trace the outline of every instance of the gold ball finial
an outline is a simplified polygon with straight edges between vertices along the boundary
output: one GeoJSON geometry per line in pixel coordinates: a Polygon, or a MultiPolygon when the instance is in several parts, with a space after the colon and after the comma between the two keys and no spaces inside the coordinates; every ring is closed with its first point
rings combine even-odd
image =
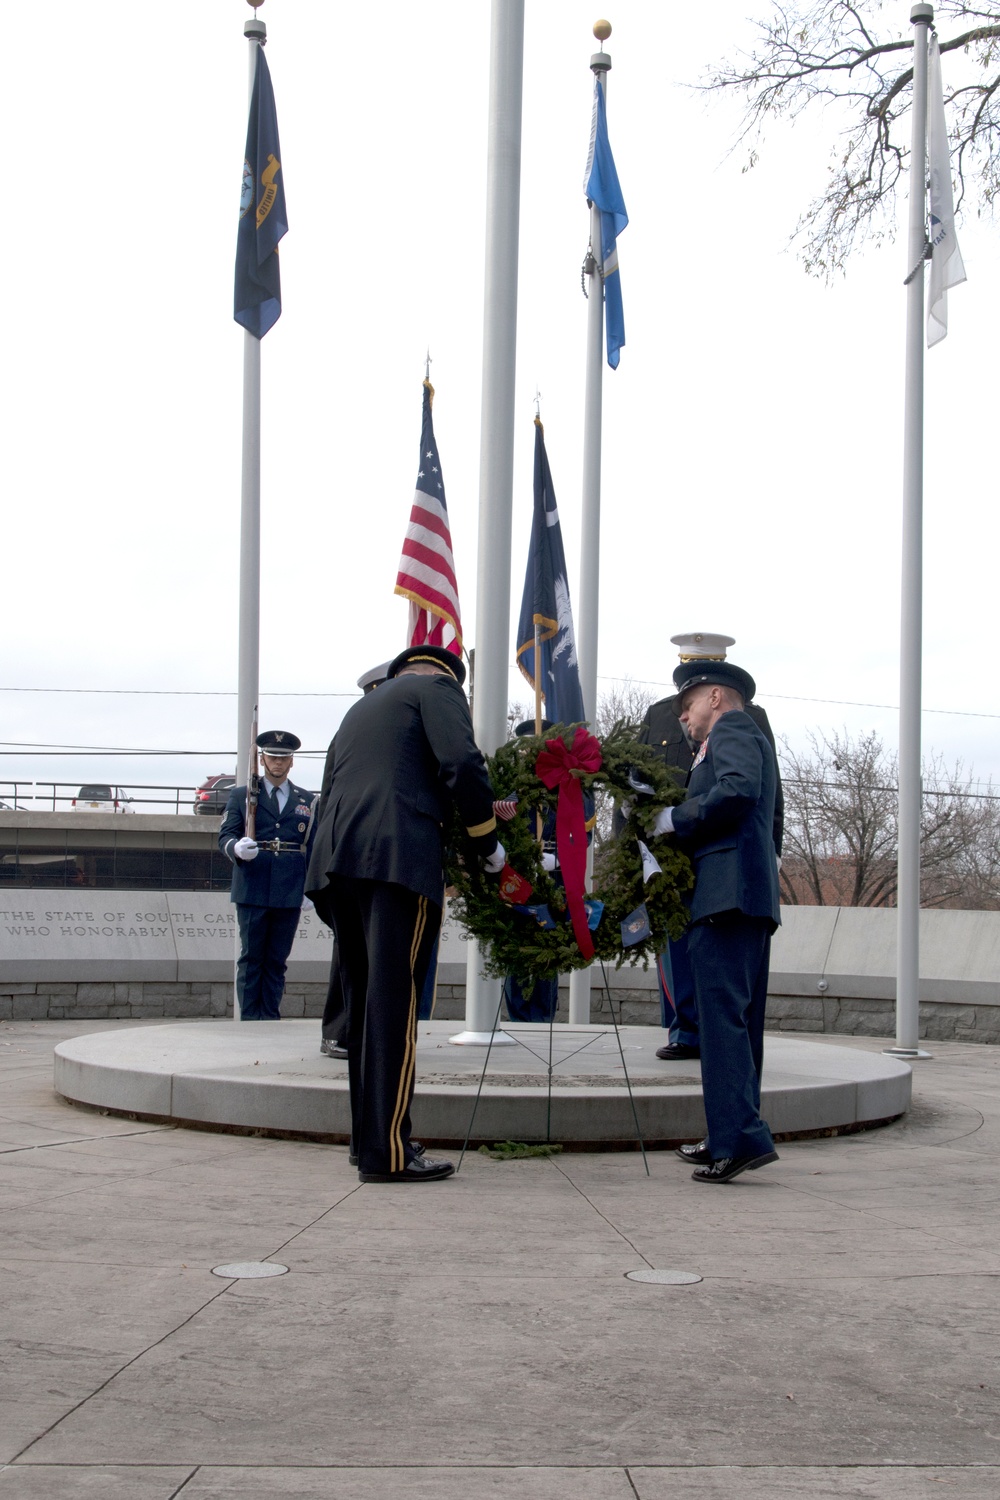
{"type": "Polygon", "coordinates": [[[256,16],[258,7],[264,3],[264,0],[247,0],[248,5],[252,7],[256,16]]]}
{"type": "Polygon", "coordinates": [[[599,19],[594,23],[593,30],[593,34],[598,41],[602,43],[606,41],[610,36],[612,32],[611,24],[605,19],[599,19]]]}

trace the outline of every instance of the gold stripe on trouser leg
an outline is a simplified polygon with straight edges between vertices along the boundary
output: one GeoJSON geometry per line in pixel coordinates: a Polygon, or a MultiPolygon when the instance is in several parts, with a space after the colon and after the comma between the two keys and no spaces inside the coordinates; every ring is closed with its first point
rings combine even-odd
{"type": "Polygon", "coordinates": [[[416,1021],[417,1000],[414,971],[415,964],[426,925],[428,900],[421,895],[418,899],[418,912],[411,945],[410,962],[411,988],[410,1003],[407,1020],[407,1038],[395,1105],[390,1130],[390,1171],[401,1171],[405,1168],[404,1149],[401,1134],[401,1120],[406,1108],[413,1082],[415,1063],[416,1021]]]}

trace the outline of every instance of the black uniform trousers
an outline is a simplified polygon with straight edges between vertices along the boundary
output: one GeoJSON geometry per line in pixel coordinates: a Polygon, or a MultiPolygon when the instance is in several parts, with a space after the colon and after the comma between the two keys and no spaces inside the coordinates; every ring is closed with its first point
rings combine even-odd
{"type": "MultiPolygon", "coordinates": [[[[339,956],[335,946],[332,959],[327,991],[321,1025],[321,1034],[324,1040],[329,1041],[338,1046],[346,1046],[347,1032],[347,1008],[342,977],[340,973],[339,956]]],[[[432,953],[418,1007],[418,1020],[428,1020],[432,1018],[436,988],[437,956],[436,951],[432,953]]],[[[332,926],[332,918],[327,923],[332,926]]]]}
{"type": "Polygon", "coordinates": [[[762,1155],[775,1148],[768,1126],[759,1116],[764,1027],[772,921],[767,918],[747,916],[738,911],[728,911],[700,920],[688,930],[688,948],[694,980],[700,1030],[700,1060],[709,1149],[713,1159],[762,1155]]]}
{"type": "MultiPolygon", "coordinates": [[[[338,1046],[346,1046],[347,1032],[347,1011],[338,950],[334,947],[332,958],[327,992],[321,1024],[321,1034],[324,1040],[329,1041],[338,1046]]],[[[332,925],[332,916],[328,922],[332,925]]]]}
{"type": "Polygon", "coordinates": [[[237,913],[241,943],[236,980],[241,1020],[280,1019],[280,1006],[285,984],[286,962],[294,941],[300,918],[300,907],[268,907],[237,904],[237,913]]]}
{"type": "Polygon", "coordinates": [[[442,907],[398,884],[331,875],[326,892],[334,927],[347,1006],[347,1044],[352,1117],[352,1150],[361,1172],[386,1173],[402,1171],[412,1157],[410,1145],[410,1108],[414,1086],[418,1005],[442,919],[442,907]]]}

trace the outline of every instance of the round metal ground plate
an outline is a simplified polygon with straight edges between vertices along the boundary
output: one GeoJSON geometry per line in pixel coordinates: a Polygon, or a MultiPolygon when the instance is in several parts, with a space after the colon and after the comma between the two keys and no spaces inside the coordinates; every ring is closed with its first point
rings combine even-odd
{"type": "Polygon", "coordinates": [[[260,1262],[239,1262],[221,1265],[213,1268],[212,1274],[229,1279],[251,1279],[272,1277],[286,1274],[289,1268],[278,1263],[260,1262]]]}
{"type": "Polygon", "coordinates": [[[625,1274],[626,1278],[636,1282],[665,1285],[687,1285],[701,1282],[703,1278],[696,1274],[688,1272],[675,1270],[662,1270],[651,1269],[634,1271],[625,1274]]]}

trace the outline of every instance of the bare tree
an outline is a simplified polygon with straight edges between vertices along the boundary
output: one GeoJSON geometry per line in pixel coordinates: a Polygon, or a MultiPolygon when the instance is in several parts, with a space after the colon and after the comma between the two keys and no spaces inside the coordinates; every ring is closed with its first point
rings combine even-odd
{"type": "MultiPolygon", "coordinates": [[[[648,690],[628,678],[613,679],[613,686],[599,694],[594,732],[599,738],[605,735],[619,722],[624,722],[637,729],[654,698],[648,690]]],[[[510,699],[507,714],[510,735],[518,723],[534,718],[534,705],[510,699]]]]}
{"type": "Polygon", "coordinates": [[[959,907],[967,909],[998,909],[1000,905],[1000,801],[988,780],[984,789],[965,773],[960,761],[950,770],[937,755],[925,767],[921,843],[921,904],[926,907],[959,907]]]}
{"type": "MultiPolygon", "coordinates": [[[[780,751],[785,799],[784,851],[780,881],[782,897],[787,904],[893,906],[896,899],[897,815],[897,764],[874,732],[853,738],[845,732],[829,736],[811,734],[811,751],[795,751],[783,740],[780,751]]],[[[1000,799],[987,781],[984,791],[959,762],[950,771],[936,755],[925,764],[921,832],[921,905],[1000,909],[1000,799]]]]}
{"type": "Polygon", "coordinates": [[[637,730],[655,696],[641,685],[626,677],[622,679],[615,679],[612,687],[606,689],[599,695],[595,731],[599,738],[609,733],[616,723],[623,722],[637,730]]]}
{"type": "MultiPolygon", "coordinates": [[[[900,17],[900,0],[774,0],[769,20],[758,22],[758,45],[749,53],[718,65],[701,87],[743,95],[746,105],[739,140],[748,146],[747,171],[755,165],[765,129],[777,119],[794,120],[805,110],[832,105],[833,136],[827,182],[803,214],[792,238],[798,240],[806,270],[826,277],[842,269],[856,245],[893,236],[895,192],[908,163],[913,36],[890,23],[900,17]]],[[[959,0],[936,0],[935,15],[950,34],[940,37],[941,53],[953,54],[946,68],[945,98],[958,183],[957,208],[967,193],[975,209],[989,208],[1000,188],[1000,4],[966,4],[959,0]]]]}
{"type": "Polygon", "coordinates": [[[881,742],[873,732],[852,741],[846,733],[829,738],[810,733],[811,752],[795,752],[784,738],[781,742],[782,780],[785,798],[784,844],[780,882],[783,899],[790,904],[876,906],[892,904],[896,874],[896,799],[881,742]]]}

